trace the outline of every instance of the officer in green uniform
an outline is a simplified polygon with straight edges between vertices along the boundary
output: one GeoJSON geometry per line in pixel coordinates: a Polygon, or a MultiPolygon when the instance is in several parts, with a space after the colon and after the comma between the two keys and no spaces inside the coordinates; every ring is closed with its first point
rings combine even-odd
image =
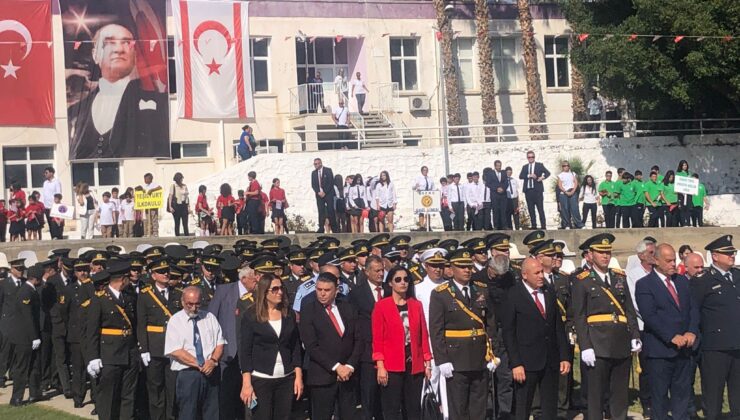
{"type": "Polygon", "coordinates": [[[625,273],[621,270],[608,268],[615,236],[605,233],[593,237],[587,240],[592,263],[592,267],[575,276],[572,285],[572,304],[573,318],[582,360],[587,366],[585,374],[588,378],[588,420],[602,420],[604,413],[604,402],[602,397],[605,389],[609,389],[609,403],[612,420],[626,420],[628,404],[627,394],[632,352],[640,352],[641,346],[636,314],[632,302],[625,273]]]}
{"type": "Polygon", "coordinates": [[[214,255],[203,255],[201,258],[201,273],[199,276],[195,276],[189,285],[199,287],[202,289],[201,298],[201,310],[207,311],[208,305],[213,297],[218,283],[222,283],[220,272],[221,257],[214,255]]]}
{"type": "Polygon", "coordinates": [[[526,235],[523,239],[523,243],[527,248],[529,252],[535,245],[537,245],[545,240],[545,232],[541,230],[534,230],[526,235]]]}
{"type": "Polygon", "coordinates": [[[306,252],[301,249],[290,252],[287,256],[289,272],[287,275],[280,277],[286,290],[288,297],[289,304],[292,305],[294,301],[297,290],[300,285],[311,278],[311,276],[305,274],[305,266],[307,259],[306,252]]]}
{"type": "Polygon", "coordinates": [[[430,338],[435,360],[447,382],[447,395],[450,419],[485,419],[489,372],[495,369],[493,346],[491,339],[495,335],[496,325],[494,312],[484,283],[471,282],[472,268],[473,264],[470,250],[462,248],[449,255],[453,275],[453,279],[435,288],[430,297],[430,310],[429,321],[430,338]]]}
{"type": "Polygon", "coordinates": [[[488,249],[486,241],[484,238],[472,238],[461,243],[460,245],[469,249],[471,252],[473,264],[473,274],[480,272],[485,270],[488,260],[488,249]]]}

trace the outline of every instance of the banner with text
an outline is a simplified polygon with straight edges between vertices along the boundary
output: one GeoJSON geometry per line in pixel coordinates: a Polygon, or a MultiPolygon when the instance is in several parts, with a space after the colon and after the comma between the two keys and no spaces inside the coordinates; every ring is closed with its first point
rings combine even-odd
{"type": "Polygon", "coordinates": [[[134,195],[134,208],[137,210],[160,209],[163,205],[163,197],[164,191],[162,190],[155,191],[149,194],[142,190],[135,190],[134,195]]]}
{"type": "Polygon", "coordinates": [[[440,191],[436,190],[431,190],[429,191],[417,191],[414,195],[413,207],[414,209],[414,214],[437,213],[441,211],[441,198],[440,191]]]}
{"type": "Polygon", "coordinates": [[[694,195],[698,194],[698,189],[699,181],[697,178],[681,176],[675,176],[674,191],[677,193],[687,194],[694,195]]]}

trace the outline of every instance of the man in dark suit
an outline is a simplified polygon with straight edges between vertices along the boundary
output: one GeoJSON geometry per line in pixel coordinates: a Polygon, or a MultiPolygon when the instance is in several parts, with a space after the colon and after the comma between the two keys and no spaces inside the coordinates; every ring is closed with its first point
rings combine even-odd
{"type": "Polygon", "coordinates": [[[219,418],[232,420],[241,413],[242,402],[239,395],[242,385],[242,378],[238,358],[238,329],[237,319],[241,319],[240,314],[237,314],[237,307],[242,297],[251,295],[255,289],[258,278],[253,268],[246,267],[239,270],[239,281],[222,285],[217,289],[208,307],[208,311],[215,315],[219,322],[223,335],[227,342],[220,362],[221,372],[221,390],[219,394],[219,418]]]}
{"type": "Polygon", "coordinates": [[[688,280],[684,276],[676,274],[676,253],[673,247],[667,244],[661,244],[656,248],[654,269],[646,276],[636,282],[635,298],[644,323],[643,350],[647,359],[644,368],[648,370],[652,413],[655,419],[667,419],[669,410],[674,419],[688,419],[688,402],[691,395],[692,380],[691,357],[692,349],[698,344],[697,339],[699,327],[699,312],[691,297],[688,280]]]}
{"type": "Polygon", "coordinates": [[[53,354],[53,364],[52,376],[55,372],[58,377],[61,392],[68,398],[72,398],[69,366],[67,363],[69,353],[69,349],[66,343],[67,327],[67,320],[65,302],[65,290],[68,284],[73,281],[73,267],[74,261],[66,257],[66,253],[64,257],[59,258],[59,271],[46,280],[45,288],[50,286],[56,293],[54,305],[51,310],[51,335],[53,354]]]}
{"type": "Polygon", "coordinates": [[[503,230],[507,225],[507,207],[508,201],[507,194],[507,190],[509,186],[509,182],[507,174],[502,171],[502,163],[499,159],[494,162],[494,169],[486,183],[490,190],[492,207],[493,207],[493,225],[496,230],[503,230]]]}
{"type": "Polygon", "coordinates": [[[321,159],[316,158],[313,163],[315,168],[311,176],[311,184],[316,196],[319,226],[317,233],[324,233],[324,227],[327,216],[333,232],[337,232],[338,228],[337,223],[334,206],[334,176],[331,168],[323,167],[321,159]]]}
{"type": "Polygon", "coordinates": [[[343,419],[353,419],[355,412],[357,383],[355,368],[359,363],[362,350],[362,343],[357,312],[349,302],[336,299],[338,291],[338,276],[325,272],[319,275],[316,281],[315,292],[316,298],[303,301],[301,306],[300,335],[309,358],[306,384],[310,387],[311,397],[312,419],[319,420],[330,420],[334,413],[335,403],[339,408],[339,416],[343,419]]]}
{"type": "Polygon", "coordinates": [[[527,154],[528,163],[523,166],[520,172],[519,178],[523,183],[523,191],[525,195],[529,214],[531,221],[531,229],[537,229],[537,215],[539,215],[541,229],[546,229],[546,221],[543,204],[543,195],[544,191],[543,180],[549,177],[550,173],[541,162],[535,162],[535,156],[534,152],[530,150],[527,154]]]}
{"type": "Polygon", "coordinates": [[[380,405],[380,388],[377,381],[377,373],[372,356],[372,313],[376,303],[383,297],[389,287],[383,283],[383,262],[378,256],[369,256],[366,262],[365,272],[367,281],[351,289],[348,298],[350,303],[357,309],[359,317],[358,324],[361,332],[362,352],[360,358],[360,389],[362,404],[363,420],[382,419],[382,411],[380,405]]]}
{"type": "Polygon", "coordinates": [[[168,114],[168,101],[166,92],[150,91],[143,90],[140,80],[134,78],[136,63],[136,55],[134,45],[134,37],[129,29],[117,24],[110,24],[101,28],[94,36],[93,59],[100,70],[100,78],[95,89],[68,109],[70,138],[70,156],[74,159],[88,159],[138,157],[169,157],[168,114]]]}
{"type": "Polygon", "coordinates": [[[5,373],[9,371],[14,353],[14,346],[10,337],[12,327],[15,321],[15,299],[21,286],[25,281],[23,274],[26,269],[24,263],[26,259],[17,259],[9,262],[10,269],[8,277],[0,283],[0,387],[4,387],[6,382],[5,373]]]}
{"type": "Polygon", "coordinates": [[[26,386],[29,385],[30,403],[38,401],[42,398],[41,381],[41,325],[40,321],[41,315],[41,303],[37,288],[41,285],[43,273],[43,267],[37,264],[29,268],[27,280],[21,285],[15,298],[15,319],[10,330],[10,339],[14,346],[14,357],[11,370],[13,381],[13,389],[10,402],[10,406],[21,406],[26,386]]]}
{"type": "Polygon", "coordinates": [[[557,307],[555,294],[548,288],[543,287],[545,283],[542,264],[534,258],[527,258],[522,265],[522,280],[510,288],[502,312],[503,336],[509,356],[509,361],[515,383],[515,419],[520,420],[529,420],[535,389],[539,387],[542,420],[553,420],[557,419],[558,375],[567,375],[571,368],[568,343],[563,322],[557,307]]]}

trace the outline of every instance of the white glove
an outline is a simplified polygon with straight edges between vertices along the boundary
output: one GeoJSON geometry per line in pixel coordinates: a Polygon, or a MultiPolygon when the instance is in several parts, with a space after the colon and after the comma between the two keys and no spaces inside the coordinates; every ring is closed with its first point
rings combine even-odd
{"type": "Polygon", "coordinates": [[[41,341],[40,339],[36,339],[32,341],[32,350],[36,350],[40,347],[41,341]]]}
{"type": "Polygon", "coordinates": [[[147,353],[142,353],[141,356],[142,361],[145,367],[147,367],[151,360],[151,357],[149,352],[145,352],[147,353]]]}
{"type": "Polygon", "coordinates": [[[489,361],[487,364],[487,368],[490,372],[494,372],[498,365],[495,361],[489,361]]]}
{"type": "Polygon", "coordinates": [[[448,363],[441,364],[439,367],[440,373],[446,378],[451,378],[453,375],[454,368],[452,364],[453,363],[448,362],[448,363]]]}
{"type": "Polygon", "coordinates": [[[632,339],[631,342],[631,351],[633,352],[637,352],[641,351],[642,345],[641,340],[637,339],[632,339]]]}
{"type": "Polygon", "coordinates": [[[87,368],[87,371],[90,376],[94,378],[99,374],[103,366],[102,361],[101,359],[95,359],[91,361],[90,361],[87,368]]]}
{"type": "Polygon", "coordinates": [[[581,359],[586,365],[590,367],[594,367],[595,365],[596,358],[595,353],[593,349],[588,349],[581,351],[581,359]]]}

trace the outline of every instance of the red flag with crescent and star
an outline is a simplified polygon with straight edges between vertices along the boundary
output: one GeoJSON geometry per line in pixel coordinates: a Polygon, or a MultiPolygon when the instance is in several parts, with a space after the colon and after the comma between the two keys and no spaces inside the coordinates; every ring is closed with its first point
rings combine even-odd
{"type": "Polygon", "coordinates": [[[53,60],[51,18],[51,3],[47,0],[40,1],[30,0],[0,0],[0,125],[29,126],[54,126],[53,79],[53,60]]]}
{"type": "Polygon", "coordinates": [[[254,118],[254,108],[252,96],[247,2],[195,1],[172,1],[173,18],[176,23],[176,54],[178,114],[180,118],[254,118]]]}

